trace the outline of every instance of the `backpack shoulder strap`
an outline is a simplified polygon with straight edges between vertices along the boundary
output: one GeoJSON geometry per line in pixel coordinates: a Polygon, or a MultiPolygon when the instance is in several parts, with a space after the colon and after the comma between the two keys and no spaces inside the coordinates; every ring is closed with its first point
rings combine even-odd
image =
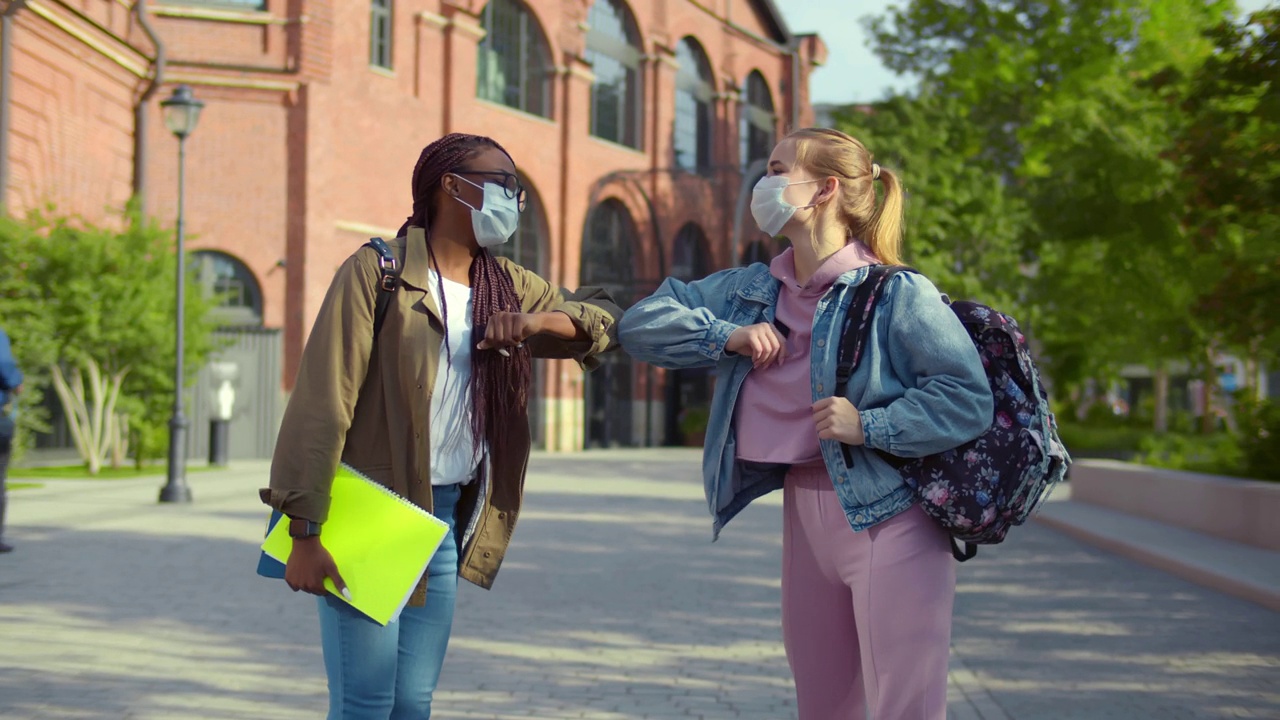
{"type": "MultiPolygon", "coordinates": [[[[847,311],[841,335],[837,358],[835,397],[842,397],[846,394],[849,381],[860,362],[870,330],[875,309],[889,280],[898,272],[911,269],[903,266],[887,265],[872,265],[868,276],[857,288],[847,311]]],[[[851,447],[842,444],[841,449],[843,457],[848,467],[852,468],[854,464],[851,447]]],[[[880,453],[885,460],[893,465],[893,459],[885,453],[880,453]]]]}
{"type": "Polygon", "coordinates": [[[849,380],[860,363],[866,341],[870,332],[872,317],[889,279],[899,272],[910,268],[888,265],[872,265],[867,277],[856,289],[845,318],[837,358],[835,396],[842,396],[846,393],[849,380]]]}
{"type": "Polygon", "coordinates": [[[379,254],[380,275],[379,288],[375,303],[374,338],[378,337],[386,316],[394,293],[398,287],[401,268],[391,247],[381,237],[373,237],[365,244],[379,254]]]}

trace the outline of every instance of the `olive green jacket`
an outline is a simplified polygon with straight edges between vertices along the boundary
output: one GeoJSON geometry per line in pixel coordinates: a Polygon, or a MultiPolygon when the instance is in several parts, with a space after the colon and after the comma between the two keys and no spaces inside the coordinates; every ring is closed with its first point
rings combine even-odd
{"type": "MultiPolygon", "coordinates": [[[[323,522],[328,515],[330,486],[340,459],[429,512],[432,508],[430,434],[431,400],[443,336],[442,317],[428,289],[430,261],[424,229],[413,227],[405,237],[387,243],[403,261],[400,281],[375,344],[373,325],[380,274],[378,254],[366,245],[340,267],[327,293],[303,353],[295,386],[282,421],[271,469],[269,486],[260,492],[263,502],[293,517],[323,522]]],[[[518,437],[512,453],[488,456],[476,480],[464,486],[458,510],[458,531],[463,533],[459,576],[482,587],[491,588],[519,516],[530,445],[528,416],[510,419],[508,431],[518,437]]],[[[615,323],[622,313],[602,290],[584,289],[570,296],[517,264],[500,259],[511,276],[524,313],[563,311],[588,339],[574,342],[540,335],[527,341],[535,357],[575,358],[587,370],[598,364],[596,356],[616,347],[615,323]]],[[[414,600],[425,597],[425,583],[414,600]]]]}

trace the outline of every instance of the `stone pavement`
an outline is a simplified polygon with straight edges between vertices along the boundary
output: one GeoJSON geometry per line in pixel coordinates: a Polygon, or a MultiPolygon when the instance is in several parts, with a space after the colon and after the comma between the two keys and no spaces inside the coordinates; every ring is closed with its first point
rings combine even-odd
{"type": "MultiPolygon", "coordinates": [[[[694,454],[680,449],[536,457],[527,486],[526,512],[494,591],[463,587],[455,632],[436,707],[441,720],[543,718],[738,718],[784,720],[796,717],[779,627],[780,497],[768,497],[742,515],[712,545],[694,454]]],[[[265,463],[190,475],[196,503],[184,508],[155,504],[160,480],[58,481],[12,493],[10,511],[15,554],[0,557],[0,718],[79,718],[283,719],[323,717],[326,699],[312,600],[252,574],[265,515],[254,493],[265,477],[265,463]]],[[[1034,523],[961,568],[954,637],[950,717],[956,720],[1280,718],[1280,614],[1098,551],[1034,523]]]]}

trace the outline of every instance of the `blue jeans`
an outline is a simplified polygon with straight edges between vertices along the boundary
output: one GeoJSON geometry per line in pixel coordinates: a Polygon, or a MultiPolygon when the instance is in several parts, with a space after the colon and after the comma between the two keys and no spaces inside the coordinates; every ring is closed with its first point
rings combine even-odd
{"type": "Polygon", "coordinates": [[[425,607],[405,607],[398,619],[383,627],[331,595],[318,599],[322,645],[330,698],[329,720],[425,720],[430,717],[433,694],[437,686],[451,631],[457,590],[458,543],[454,529],[460,485],[434,487],[434,514],[449,524],[450,530],[428,567],[428,589],[425,607]]]}

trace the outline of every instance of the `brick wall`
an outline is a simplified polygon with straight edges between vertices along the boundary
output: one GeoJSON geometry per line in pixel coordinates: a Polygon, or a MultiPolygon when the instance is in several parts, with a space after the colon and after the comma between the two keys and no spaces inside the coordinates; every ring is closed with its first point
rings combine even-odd
{"type": "MultiPolygon", "coordinates": [[[[147,210],[169,222],[176,212],[177,142],[163,124],[158,104],[178,82],[190,84],[206,105],[199,127],[187,143],[187,216],[192,248],[218,249],[244,262],[262,285],[265,325],[285,330],[283,386],[289,388],[306,336],[336,267],[372,233],[394,231],[411,211],[410,174],[421,148],[447,131],[493,135],[511,151],[545,215],[544,266],[551,281],[576,287],[590,211],[601,202],[618,199],[631,213],[638,233],[634,275],[650,287],[669,271],[676,234],[689,222],[703,229],[714,269],[734,264],[730,238],[740,185],[738,127],[740,94],[748,74],[759,70],[767,80],[781,132],[791,125],[793,59],[759,1],[632,0],[628,5],[639,29],[645,104],[639,150],[590,137],[592,68],[583,58],[589,0],[527,0],[555,64],[550,118],[542,118],[475,97],[481,0],[399,0],[394,3],[392,69],[369,66],[369,3],[353,0],[268,0],[265,11],[232,12],[207,6],[170,4],[153,7],[151,19],[170,57],[163,84],[149,106],[147,210]],[[712,171],[697,175],[672,171],[676,76],[675,47],[687,35],[696,39],[708,56],[715,83],[712,171]]],[[[130,194],[134,159],[133,107],[153,69],[154,50],[127,3],[116,0],[32,0],[15,22],[9,204],[19,213],[46,201],[96,218],[124,204],[130,194]]],[[[549,443],[566,448],[581,445],[582,378],[574,366],[550,364],[545,385],[549,443]]],[[[817,38],[802,41],[801,88],[824,49],[817,38]]],[[[645,402],[661,397],[659,386],[632,385],[645,402]]],[[[811,116],[804,91],[799,96],[801,124],[811,116]]]]}

